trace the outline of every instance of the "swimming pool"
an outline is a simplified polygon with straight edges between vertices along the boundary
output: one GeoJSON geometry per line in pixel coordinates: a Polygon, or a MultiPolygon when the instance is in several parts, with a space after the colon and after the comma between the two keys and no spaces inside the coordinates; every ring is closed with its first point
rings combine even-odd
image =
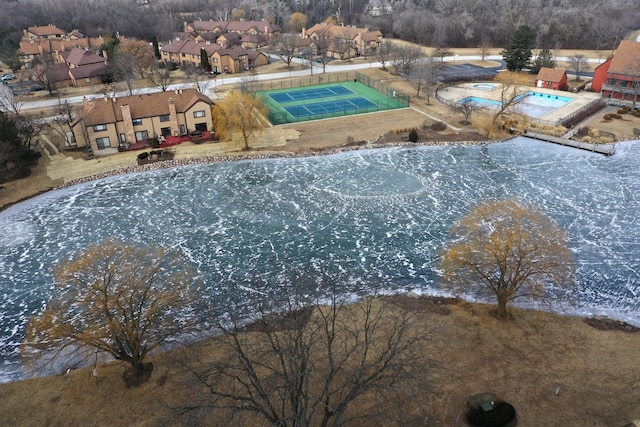
{"type": "Polygon", "coordinates": [[[495,90],[498,86],[497,84],[489,83],[477,83],[479,84],[475,84],[472,86],[474,89],[487,90],[495,90]]]}
{"type": "MultiPolygon", "coordinates": [[[[515,111],[528,116],[538,118],[543,117],[549,114],[575,100],[575,98],[539,92],[529,91],[519,96],[524,99],[515,106],[515,111]]],[[[463,103],[469,102],[482,107],[493,108],[497,108],[502,105],[500,101],[475,96],[471,96],[462,99],[458,102],[463,103]]]]}

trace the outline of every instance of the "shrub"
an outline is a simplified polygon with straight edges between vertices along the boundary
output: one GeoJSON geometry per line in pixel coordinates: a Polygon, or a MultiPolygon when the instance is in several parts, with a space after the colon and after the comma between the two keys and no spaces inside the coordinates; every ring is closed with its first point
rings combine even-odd
{"type": "Polygon", "coordinates": [[[616,113],[621,115],[629,113],[630,109],[626,108],[622,108],[617,111],[618,112],[616,113]]]}
{"type": "Polygon", "coordinates": [[[412,129],[409,133],[408,138],[410,142],[415,143],[418,141],[418,134],[416,130],[417,129],[412,129]]]}
{"type": "Polygon", "coordinates": [[[612,119],[611,114],[606,114],[603,116],[603,120],[607,121],[611,121],[612,119]]]}
{"type": "Polygon", "coordinates": [[[152,148],[159,148],[160,144],[159,139],[157,137],[153,137],[150,144],[152,148]]]}
{"type": "Polygon", "coordinates": [[[431,129],[435,131],[444,131],[447,127],[447,125],[445,123],[441,122],[436,122],[431,125],[431,129]]]}
{"type": "Polygon", "coordinates": [[[631,114],[635,117],[640,117],[640,110],[636,110],[631,114]]]}
{"type": "Polygon", "coordinates": [[[349,145],[354,143],[354,138],[352,136],[348,136],[346,140],[346,144],[348,144],[349,145]]]}

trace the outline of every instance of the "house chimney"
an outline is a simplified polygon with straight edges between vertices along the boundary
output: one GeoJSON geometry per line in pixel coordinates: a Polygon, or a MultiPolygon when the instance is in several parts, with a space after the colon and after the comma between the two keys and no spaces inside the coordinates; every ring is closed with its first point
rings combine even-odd
{"type": "Polygon", "coordinates": [[[169,98],[168,101],[169,112],[170,118],[170,127],[172,135],[177,136],[179,135],[179,127],[176,109],[175,104],[175,102],[173,98],[169,98]]]}
{"type": "Polygon", "coordinates": [[[128,104],[125,104],[120,106],[125,130],[125,134],[126,142],[131,143],[135,143],[135,135],[130,108],[128,104]]]}

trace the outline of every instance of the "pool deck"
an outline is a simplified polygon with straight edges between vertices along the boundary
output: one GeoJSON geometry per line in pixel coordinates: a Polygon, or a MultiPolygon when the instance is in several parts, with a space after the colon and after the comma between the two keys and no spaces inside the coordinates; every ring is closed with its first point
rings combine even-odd
{"type": "MultiPolygon", "coordinates": [[[[600,94],[587,92],[573,93],[529,86],[520,86],[519,93],[523,93],[529,91],[557,96],[573,98],[574,100],[542,117],[532,117],[531,121],[538,121],[555,123],[592,102],[600,98],[600,94]]],[[[501,92],[497,83],[495,89],[491,90],[486,87],[473,87],[481,83],[462,83],[460,84],[446,87],[438,92],[439,96],[449,101],[456,102],[467,97],[477,97],[499,101],[501,92]]],[[[488,84],[494,84],[496,83],[485,83],[488,84]]]]}

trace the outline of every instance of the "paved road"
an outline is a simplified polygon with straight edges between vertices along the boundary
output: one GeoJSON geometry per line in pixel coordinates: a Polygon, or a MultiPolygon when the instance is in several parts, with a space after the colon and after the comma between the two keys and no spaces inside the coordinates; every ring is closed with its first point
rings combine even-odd
{"type": "MultiPolygon", "coordinates": [[[[215,91],[218,86],[233,84],[238,84],[241,80],[243,76],[233,77],[219,75],[216,79],[208,80],[202,83],[203,92],[213,99],[217,98],[215,91]]],[[[59,102],[65,100],[72,104],[82,103],[84,95],[60,99],[49,99],[22,103],[22,110],[39,109],[58,106],[59,102]]],[[[382,66],[378,61],[372,62],[335,65],[328,64],[326,67],[326,73],[345,71],[349,71],[370,68],[377,68],[382,66]]],[[[265,80],[278,79],[308,75],[312,72],[309,69],[286,72],[262,74],[257,74],[258,80],[265,80]]],[[[480,55],[474,56],[452,56],[443,58],[445,62],[479,61],[482,59],[480,55]]],[[[193,87],[193,83],[183,83],[179,84],[170,85],[168,90],[187,89],[193,87]]],[[[157,92],[159,88],[153,87],[135,89],[135,94],[141,94],[157,92]]],[[[484,58],[488,60],[502,61],[502,56],[498,55],[491,55],[484,58]]],[[[321,74],[323,68],[316,64],[313,68],[313,74],[321,74]]],[[[128,91],[120,91],[113,94],[117,97],[129,95],[128,91]]],[[[586,60],[591,63],[602,63],[604,60],[590,58],[586,60]]],[[[557,61],[568,61],[568,58],[558,56],[557,61]]],[[[93,95],[96,97],[101,97],[101,95],[93,95]]]]}

